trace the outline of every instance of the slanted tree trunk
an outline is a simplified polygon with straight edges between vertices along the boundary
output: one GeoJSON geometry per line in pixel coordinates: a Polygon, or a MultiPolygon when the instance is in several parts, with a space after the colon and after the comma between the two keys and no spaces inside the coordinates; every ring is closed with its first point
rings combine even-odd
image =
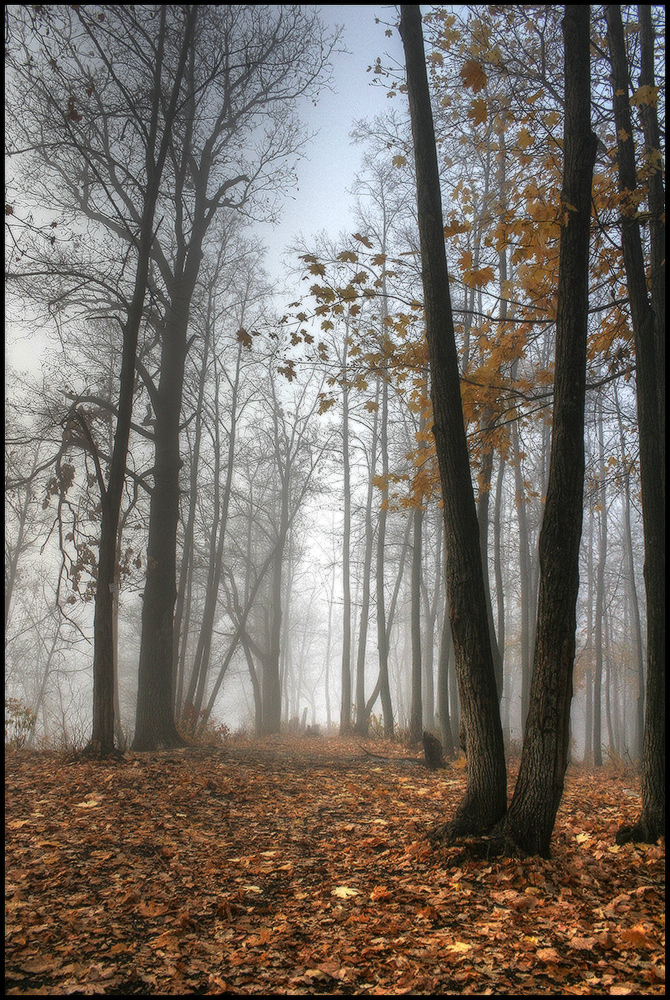
{"type": "Polygon", "coordinates": [[[584,467],[584,419],[592,174],[598,142],[590,127],[590,9],[588,5],[566,5],[563,26],[565,46],[565,105],[564,174],[559,265],[553,428],[546,503],[540,536],[540,578],[533,675],[529,709],[519,774],[510,808],[496,831],[524,852],[548,857],[557,809],[561,799],[568,756],[572,678],[575,651],[576,605],[579,581],[579,550],[582,526],[584,467]]]}
{"type": "Polygon", "coordinates": [[[506,772],[495,676],[488,625],[488,614],[480,553],[478,528],[461,400],[458,362],[445,249],[440,185],[432,115],[423,44],[420,6],[401,5],[400,29],[404,48],[416,171],[417,201],[426,330],[429,353],[435,440],[442,492],[447,560],[447,591],[462,711],[466,724],[468,751],[466,795],[451,823],[444,829],[444,836],[488,832],[506,811],[506,772]]]}

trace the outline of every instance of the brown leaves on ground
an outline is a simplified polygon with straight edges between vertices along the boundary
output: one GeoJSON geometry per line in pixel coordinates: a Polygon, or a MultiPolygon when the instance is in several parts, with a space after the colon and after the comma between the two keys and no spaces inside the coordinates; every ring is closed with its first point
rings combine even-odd
{"type": "MultiPolygon", "coordinates": [[[[7,756],[6,917],[6,992],[11,995],[106,994],[539,995],[664,995],[664,847],[614,844],[616,828],[639,813],[638,781],[605,770],[569,769],[550,859],[474,861],[458,847],[432,850],[426,833],[451,814],[464,789],[463,768],[430,773],[419,763],[366,756],[358,742],[279,738],[260,742],[132,756],[122,763],[68,762],[60,756],[19,752],[7,756]]],[[[374,753],[406,757],[405,748],[374,745],[374,753]]]]}

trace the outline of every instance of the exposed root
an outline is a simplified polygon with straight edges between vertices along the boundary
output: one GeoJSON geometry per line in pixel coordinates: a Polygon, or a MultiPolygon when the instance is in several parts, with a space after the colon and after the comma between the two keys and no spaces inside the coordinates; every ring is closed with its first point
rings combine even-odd
{"type": "Polygon", "coordinates": [[[615,837],[616,845],[622,845],[628,843],[638,843],[655,844],[663,834],[653,829],[641,818],[637,823],[631,826],[623,825],[618,829],[615,837]]]}

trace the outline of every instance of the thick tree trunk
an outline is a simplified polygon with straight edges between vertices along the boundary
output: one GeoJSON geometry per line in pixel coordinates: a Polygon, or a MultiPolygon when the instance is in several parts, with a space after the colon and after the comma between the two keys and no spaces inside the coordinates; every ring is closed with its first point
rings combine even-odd
{"type": "Polygon", "coordinates": [[[506,772],[496,684],[488,626],[488,615],[479,545],[478,528],[461,401],[459,373],[444,240],[440,183],[422,33],[420,6],[402,4],[400,26],[405,53],[408,92],[416,168],[417,200],[426,329],[429,352],[435,441],[441,479],[447,559],[447,591],[462,711],[466,723],[468,760],[466,797],[443,834],[448,837],[460,834],[488,832],[504,813],[506,806],[506,772]]]}
{"type": "Polygon", "coordinates": [[[173,301],[174,313],[184,316],[182,323],[175,319],[164,332],[160,383],[154,398],[155,426],[154,486],[151,494],[146,577],[143,602],[135,734],[133,742],[133,750],[148,750],[182,745],[183,741],[176,727],[174,717],[173,665],[174,612],[176,597],[176,543],[179,515],[179,475],[182,463],[179,452],[179,427],[186,349],[186,331],[189,296],[185,302],[173,301]]]}
{"type": "Polygon", "coordinates": [[[540,537],[540,578],[534,664],[529,712],[519,774],[511,806],[497,831],[524,852],[548,857],[556,813],[561,799],[568,756],[572,678],[574,662],[580,538],[582,527],[584,466],[584,416],[592,176],[597,142],[590,126],[590,8],[586,5],[566,5],[563,25],[565,44],[565,111],[563,213],[560,245],[553,430],[546,504],[540,537]]]}

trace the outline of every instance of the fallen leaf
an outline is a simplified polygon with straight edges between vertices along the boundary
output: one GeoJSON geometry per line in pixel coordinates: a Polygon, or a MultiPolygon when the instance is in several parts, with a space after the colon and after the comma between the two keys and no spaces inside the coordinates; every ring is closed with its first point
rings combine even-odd
{"type": "Polygon", "coordinates": [[[331,891],[331,895],[344,899],[359,895],[359,891],[352,887],[342,885],[336,887],[331,891]]]}

